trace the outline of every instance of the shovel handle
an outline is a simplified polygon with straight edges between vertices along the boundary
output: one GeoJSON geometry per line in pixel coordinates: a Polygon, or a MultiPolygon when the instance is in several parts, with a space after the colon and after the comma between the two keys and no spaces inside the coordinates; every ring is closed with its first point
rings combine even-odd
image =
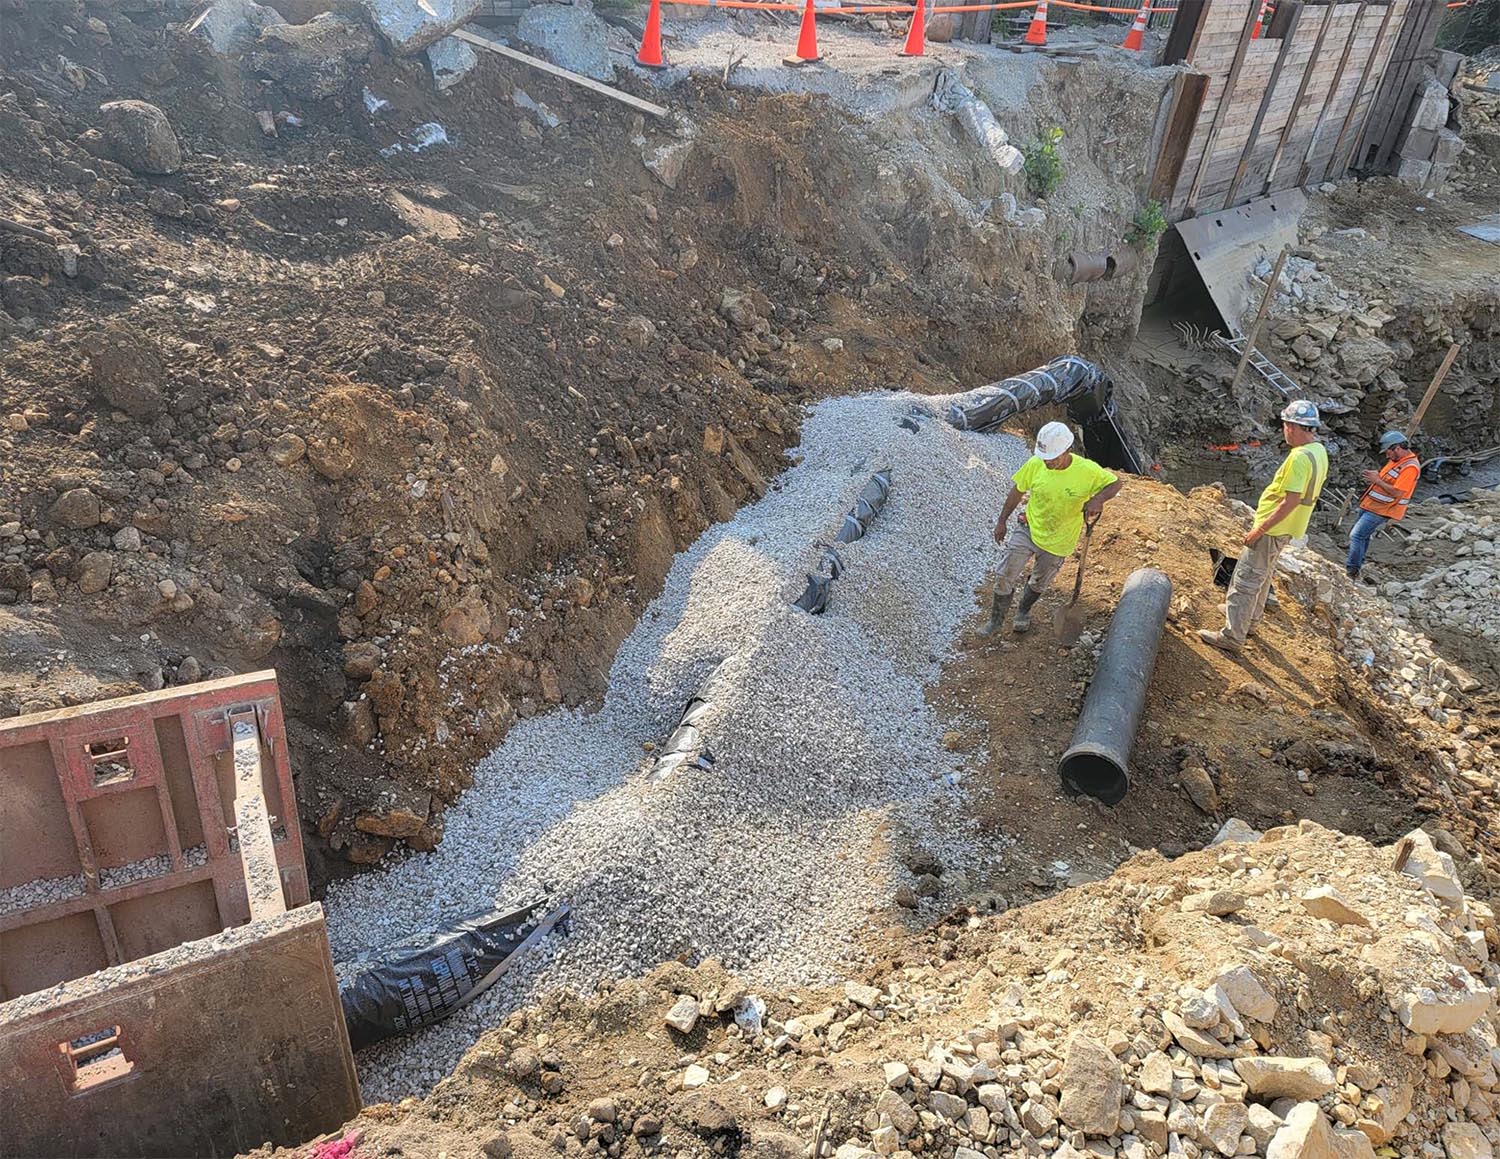
{"type": "Polygon", "coordinates": [[[1069,607],[1076,605],[1081,593],[1081,586],[1093,529],[1098,520],[1097,516],[1092,519],[1086,519],[1085,524],[1083,547],[1079,557],[1073,592],[1069,607]]]}

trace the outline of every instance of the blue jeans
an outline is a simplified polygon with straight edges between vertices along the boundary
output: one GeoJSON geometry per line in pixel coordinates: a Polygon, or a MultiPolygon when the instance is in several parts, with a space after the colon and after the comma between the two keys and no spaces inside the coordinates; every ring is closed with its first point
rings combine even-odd
{"type": "Polygon", "coordinates": [[[1357,573],[1362,567],[1371,538],[1378,529],[1388,522],[1388,517],[1365,511],[1360,514],[1351,530],[1346,567],[1349,572],[1357,573]]]}

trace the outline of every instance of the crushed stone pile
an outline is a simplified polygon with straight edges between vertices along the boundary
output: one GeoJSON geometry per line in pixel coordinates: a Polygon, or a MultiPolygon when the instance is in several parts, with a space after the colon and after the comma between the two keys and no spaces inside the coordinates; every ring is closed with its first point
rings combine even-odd
{"type": "Polygon", "coordinates": [[[543,986],[589,990],[603,978],[627,977],[679,956],[714,956],[762,983],[814,983],[831,978],[906,876],[898,846],[914,841],[945,861],[978,869],[1004,855],[1006,840],[956,821],[964,758],[943,748],[943,726],[924,698],[995,554],[990,537],[998,497],[1027,453],[1019,439],[961,433],[929,416],[906,428],[917,396],[895,393],[823,402],[806,419],[800,460],[764,499],[708,532],[674,562],[664,588],[617,654],[603,706],[593,714],[560,709],[519,723],[476,773],[474,786],[447,815],[445,839],[435,852],[330,888],[327,899],[335,958],[352,965],[358,954],[414,937],[492,903],[508,908],[541,895],[573,906],[571,937],[552,940],[481,1000],[434,1029],[361,1055],[362,1083],[367,1099],[401,1095],[435,1082],[500,1011],[543,986]],[[872,472],[891,469],[891,497],[861,540],[838,548],[844,564],[826,614],[812,617],[791,605],[872,472]],[[694,721],[715,763],[682,764],[662,780],[651,776],[656,753],[694,696],[708,703],[694,721]]]}
{"type": "Polygon", "coordinates": [[[1384,849],[1306,821],[1258,834],[1233,821],[1216,844],[1173,861],[1146,852],[1106,879],[995,917],[961,912],[925,937],[900,940],[890,959],[832,989],[769,993],[713,962],[668,965],[584,1001],[561,994],[504,1019],[429,1098],[370,1109],[357,1123],[361,1153],[480,1153],[490,1156],[669,1154],[807,1156],[847,1159],[974,1159],[1264,1156],[1268,1159],[1482,1159],[1500,1138],[1495,991],[1500,973],[1490,956],[1500,943],[1492,908],[1465,894],[1452,859],[1421,829],[1384,849]]]}

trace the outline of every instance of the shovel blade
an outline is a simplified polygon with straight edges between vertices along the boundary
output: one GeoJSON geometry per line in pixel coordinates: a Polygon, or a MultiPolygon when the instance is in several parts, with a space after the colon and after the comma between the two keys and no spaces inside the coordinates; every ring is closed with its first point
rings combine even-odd
{"type": "Polygon", "coordinates": [[[1070,603],[1059,616],[1057,628],[1057,634],[1060,642],[1067,646],[1075,644],[1082,633],[1084,621],[1084,609],[1076,603],[1070,603]]]}

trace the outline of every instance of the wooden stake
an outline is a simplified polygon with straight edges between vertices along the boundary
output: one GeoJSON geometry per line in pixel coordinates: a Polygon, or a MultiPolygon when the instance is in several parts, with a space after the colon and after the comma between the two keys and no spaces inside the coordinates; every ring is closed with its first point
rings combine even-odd
{"type": "Polygon", "coordinates": [[[1460,343],[1452,343],[1414,415],[1410,428],[1407,433],[1409,438],[1415,434],[1436,394],[1461,349],[1460,343]]]}
{"type": "Polygon", "coordinates": [[[1235,397],[1235,391],[1251,356],[1279,284],[1280,276],[1291,247],[1288,245],[1283,247],[1274,266],[1253,325],[1246,339],[1245,348],[1230,385],[1229,391],[1231,398],[1235,397]]]}

